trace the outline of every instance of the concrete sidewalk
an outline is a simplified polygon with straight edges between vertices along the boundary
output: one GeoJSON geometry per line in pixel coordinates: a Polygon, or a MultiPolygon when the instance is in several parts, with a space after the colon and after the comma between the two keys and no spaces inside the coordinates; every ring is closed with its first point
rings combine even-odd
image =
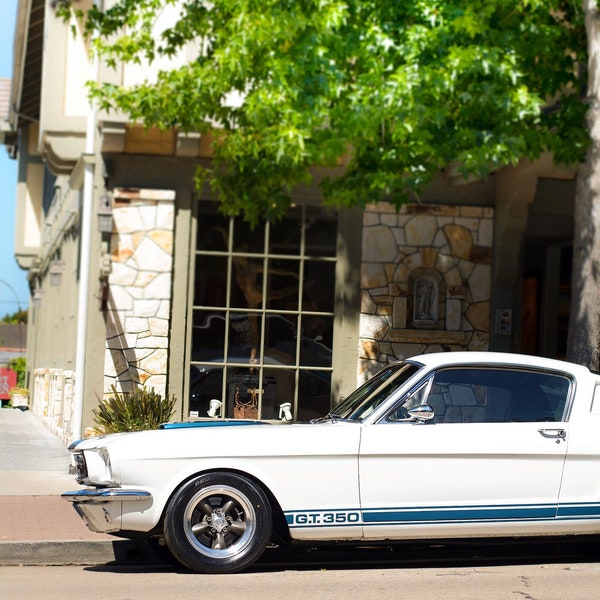
{"type": "Polygon", "coordinates": [[[70,503],[59,498],[62,492],[80,488],[73,475],[69,474],[70,454],[64,444],[33,413],[16,409],[2,408],[0,412],[0,565],[41,564],[51,565],[72,564],[104,564],[112,562],[156,562],[160,560],[147,544],[89,531],[70,503]]]}

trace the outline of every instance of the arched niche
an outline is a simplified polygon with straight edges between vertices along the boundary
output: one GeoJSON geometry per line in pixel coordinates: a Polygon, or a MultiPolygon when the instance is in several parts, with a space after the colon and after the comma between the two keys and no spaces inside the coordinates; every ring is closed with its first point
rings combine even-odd
{"type": "Polygon", "coordinates": [[[436,271],[430,270],[421,270],[411,274],[410,285],[411,313],[413,326],[419,328],[443,328],[445,293],[442,277],[436,271]]]}

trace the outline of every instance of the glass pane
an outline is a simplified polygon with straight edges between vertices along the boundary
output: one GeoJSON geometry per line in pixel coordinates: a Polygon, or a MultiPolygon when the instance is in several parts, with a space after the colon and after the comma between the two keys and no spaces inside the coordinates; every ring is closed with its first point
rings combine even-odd
{"type": "Polygon", "coordinates": [[[261,393],[259,387],[259,370],[244,368],[227,368],[226,391],[226,408],[225,413],[228,418],[245,419],[255,419],[259,418],[259,410],[261,393]]]}
{"type": "Polygon", "coordinates": [[[267,285],[267,308],[273,309],[292,310],[298,310],[299,282],[299,261],[291,260],[284,260],[276,259],[269,262],[268,278],[267,285]]]}
{"type": "Polygon", "coordinates": [[[251,258],[243,256],[233,256],[233,269],[231,285],[231,307],[258,309],[262,308],[263,290],[263,280],[264,262],[262,258],[251,258]]]}
{"type": "Polygon", "coordinates": [[[259,314],[232,313],[230,316],[229,335],[229,340],[227,356],[227,362],[258,364],[260,353],[260,340],[262,324],[262,316],[259,314]]]}
{"type": "Polygon", "coordinates": [[[302,305],[303,310],[323,312],[334,312],[335,290],[335,262],[327,262],[311,261],[307,260],[304,265],[304,283],[302,305]]]}
{"type": "Polygon", "coordinates": [[[306,224],[305,256],[325,256],[332,257],[336,256],[337,220],[337,215],[333,213],[329,214],[325,214],[315,211],[307,211],[306,224]]]}
{"type": "Polygon", "coordinates": [[[225,313],[211,311],[193,310],[191,361],[204,362],[223,362],[225,343],[225,313]]]}
{"type": "Polygon", "coordinates": [[[436,422],[452,423],[509,422],[553,422],[561,419],[569,388],[569,381],[565,377],[519,370],[505,369],[456,368],[441,371],[436,375],[430,398],[436,413],[436,422]]]}
{"type": "Polygon", "coordinates": [[[294,393],[295,379],[293,370],[281,369],[273,369],[265,368],[263,378],[262,409],[261,418],[269,420],[284,420],[287,415],[294,415],[294,393]]]}
{"type": "Polygon", "coordinates": [[[335,408],[335,413],[343,418],[361,420],[390,397],[419,370],[419,367],[405,363],[395,363],[390,366],[384,368],[377,373],[352,392],[344,401],[335,408]]]}
{"type": "Polygon", "coordinates": [[[245,253],[264,253],[265,227],[265,223],[260,223],[253,228],[246,222],[239,219],[234,220],[234,230],[233,251],[245,253]]]}
{"type": "Polygon", "coordinates": [[[227,273],[228,257],[208,256],[197,256],[196,260],[194,286],[194,299],[193,301],[195,306],[226,306],[227,273]]]}
{"type": "Polygon", "coordinates": [[[300,347],[300,365],[305,366],[311,366],[332,367],[333,317],[303,315],[301,319],[302,329],[302,337],[300,347]]]}
{"type": "Polygon", "coordinates": [[[302,212],[300,208],[290,209],[281,221],[271,224],[270,230],[269,249],[269,253],[276,254],[299,255],[301,247],[302,219],[302,212]]]}
{"type": "Polygon", "coordinates": [[[212,202],[201,202],[198,207],[198,219],[196,249],[207,251],[227,251],[227,244],[229,233],[229,223],[230,219],[217,212],[217,204],[212,202]]]}
{"type": "Polygon", "coordinates": [[[330,410],[331,398],[331,373],[326,371],[307,371],[300,371],[299,389],[297,421],[309,421],[324,415],[330,410]]]}
{"type": "Polygon", "coordinates": [[[265,346],[264,350],[265,356],[264,360],[265,364],[296,364],[297,316],[268,314],[266,319],[265,330],[265,346]]]}
{"type": "Polygon", "coordinates": [[[191,365],[190,370],[190,395],[189,418],[205,418],[209,416],[217,417],[221,416],[222,408],[222,386],[223,371],[221,367],[202,367],[195,365],[191,365]],[[210,414],[211,405],[211,401],[216,401],[214,408],[210,414]]]}

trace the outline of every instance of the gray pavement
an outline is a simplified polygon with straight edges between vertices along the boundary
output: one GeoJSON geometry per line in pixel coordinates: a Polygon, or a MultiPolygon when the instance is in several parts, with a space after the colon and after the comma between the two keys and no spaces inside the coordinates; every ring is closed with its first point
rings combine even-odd
{"type": "Polygon", "coordinates": [[[161,560],[147,544],[89,531],[70,503],[60,499],[60,493],[80,487],[69,472],[70,456],[65,444],[49,430],[38,416],[29,411],[1,407],[0,412],[0,565],[52,565],[156,562],[161,560]]]}

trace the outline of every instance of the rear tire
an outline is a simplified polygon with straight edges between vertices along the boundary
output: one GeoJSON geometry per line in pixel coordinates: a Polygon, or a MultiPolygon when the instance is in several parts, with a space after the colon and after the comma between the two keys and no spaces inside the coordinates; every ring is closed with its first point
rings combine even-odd
{"type": "Polygon", "coordinates": [[[190,481],[177,491],[167,506],[164,524],[165,541],[175,558],[190,570],[203,573],[233,573],[249,568],[262,554],[271,536],[272,524],[271,506],[264,492],[257,484],[239,474],[218,472],[202,475],[190,481]]]}

